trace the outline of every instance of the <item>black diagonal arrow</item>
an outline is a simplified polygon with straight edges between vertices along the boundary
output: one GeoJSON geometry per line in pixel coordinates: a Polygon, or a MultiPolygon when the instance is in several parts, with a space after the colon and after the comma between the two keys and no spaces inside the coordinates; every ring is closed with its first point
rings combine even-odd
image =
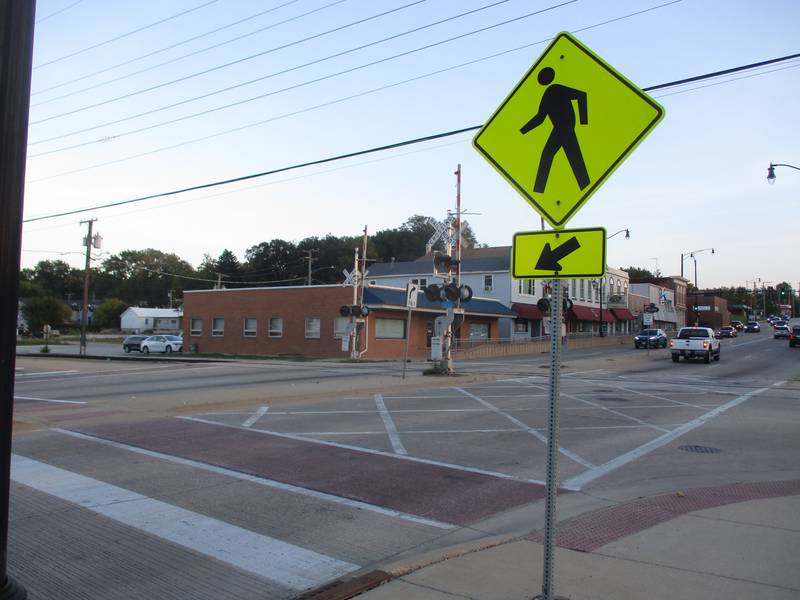
{"type": "Polygon", "coordinates": [[[576,250],[580,248],[580,244],[577,237],[573,237],[556,248],[552,250],[549,243],[546,243],[538,260],[536,266],[536,270],[555,271],[561,271],[562,267],[558,262],[576,250]]]}

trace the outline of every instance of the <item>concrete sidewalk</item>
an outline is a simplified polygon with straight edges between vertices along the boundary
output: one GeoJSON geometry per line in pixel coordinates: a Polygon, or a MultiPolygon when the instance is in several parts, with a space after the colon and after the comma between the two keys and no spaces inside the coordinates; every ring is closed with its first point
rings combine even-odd
{"type": "MultiPolygon", "coordinates": [[[[704,488],[647,498],[581,515],[558,525],[554,596],[576,600],[669,600],[798,599],[800,595],[800,481],[789,481],[704,488]]],[[[390,580],[357,596],[361,600],[517,600],[530,599],[540,593],[543,552],[540,531],[526,536],[496,539],[450,549],[446,555],[421,556],[366,575],[363,582],[390,580]]],[[[354,597],[343,584],[337,592],[335,588],[302,597],[312,599],[340,599],[354,597]]]]}

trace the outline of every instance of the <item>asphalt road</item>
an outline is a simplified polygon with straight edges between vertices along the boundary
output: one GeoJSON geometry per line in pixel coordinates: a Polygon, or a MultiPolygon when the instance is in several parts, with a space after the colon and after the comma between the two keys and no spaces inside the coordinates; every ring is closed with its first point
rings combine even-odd
{"type": "MultiPolygon", "coordinates": [[[[412,364],[407,381],[399,379],[400,364],[268,361],[207,363],[91,361],[18,357],[16,396],[10,570],[40,597],[131,598],[151,593],[155,581],[163,598],[289,598],[338,576],[378,568],[388,561],[498,534],[529,531],[542,527],[548,393],[547,355],[460,363],[458,377],[422,378],[423,363],[412,364]],[[48,571],[54,563],[66,574],[54,580],[48,571]]],[[[671,362],[668,350],[635,350],[629,346],[566,352],[561,382],[559,454],[559,518],[642,496],[706,485],[800,479],[800,350],[764,331],[724,340],[720,362],[671,362]]]]}

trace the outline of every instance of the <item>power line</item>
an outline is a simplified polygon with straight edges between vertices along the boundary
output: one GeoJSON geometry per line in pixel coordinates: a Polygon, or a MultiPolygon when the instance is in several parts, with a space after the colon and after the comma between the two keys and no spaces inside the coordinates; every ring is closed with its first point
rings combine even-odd
{"type": "Polygon", "coordinates": [[[36,26],[37,25],[55,16],[64,12],[82,2],[84,0],[77,0],[69,5],[54,12],[40,18],[35,21],[36,26]]]}
{"type": "MultiPolygon", "coordinates": [[[[283,49],[290,47],[362,24],[425,2],[428,0],[415,0],[407,4],[386,11],[310,36],[245,57],[220,65],[192,73],[188,75],[106,100],[34,121],[30,122],[30,125],[35,125],[94,108],[102,106],[121,100],[159,89],[225,68],[283,49]]],[[[511,0],[500,0],[500,2],[507,2],[511,0]]]]}
{"type": "Polygon", "coordinates": [[[38,65],[33,67],[34,70],[56,63],[111,43],[127,37],[185,15],[210,5],[217,2],[217,0],[210,0],[204,3],[166,18],[160,20],[104,41],[60,57],[38,65]]]}
{"type": "MultiPolygon", "coordinates": [[[[40,102],[31,105],[32,108],[88,91],[146,72],[220,47],[321,11],[349,0],[335,0],[335,1],[314,9],[255,30],[157,64],[59,96],[40,102]]],[[[274,7],[248,16],[219,27],[125,61],[37,91],[30,94],[33,96],[65,86],[118,68],[150,57],[254,19],[294,3],[301,0],[290,0],[274,7]]]]}
{"type": "MultiPolygon", "coordinates": [[[[202,111],[114,135],[113,139],[150,130],[223,110],[331,79],[366,68],[387,62],[496,28],[574,3],[579,0],[566,0],[565,2],[516,17],[390,56],[269,92],[202,111]]],[[[501,0],[492,4],[438,21],[360,46],[300,65],[292,67],[255,79],[178,102],[112,121],[29,143],[31,146],[72,136],[141,117],[172,108],[283,74],[322,62],[428,28],[493,7],[508,0],[501,0]]],[[[94,144],[99,140],[93,140],[30,155],[32,158],[94,144]]]]}
{"type": "MultiPolygon", "coordinates": [[[[134,203],[157,198],[171,196],[196,190],[210,188],[267,176],[284,172],[388,150],[443,138],[478,130],[483,125],[476,125],[385,145],[324,158],[225,180],[203,184],[166,192],[69,211],[25,219],[23,223],[32,222],[134,203]]],[[[797,58],[800,57],[800,53],[750,64],[694,77],[642,88],[646,92],[717,77],[723,74],[729,74],[797,58]]]]}

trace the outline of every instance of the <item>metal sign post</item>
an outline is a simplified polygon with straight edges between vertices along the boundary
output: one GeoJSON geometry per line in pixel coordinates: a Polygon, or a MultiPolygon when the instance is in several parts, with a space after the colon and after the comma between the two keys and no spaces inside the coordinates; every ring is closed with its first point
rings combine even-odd
{"type": "Polygon", "coordinates": [[[408,283],[406,291],[406,305],[408,309],[406,329],[406,339],[403,363],[402,379],[405,379],[406,373],[406,367],[408,359],[409,344],[411,332],[412,309],[417,307],[417,303],[419,288],[419,284],[413,283],[408,283]]]}
{"type": "Polygon", "coordinates": [[[551,343],[550,354],[550,377],[547,458],[544,549],[542,584],[542,595],[535,597],[540,600],[553,600],[553,548],[555,533],[556,513],[557,474],[559,415],[559,388],[561,357],[561,342],[560,338],[561,324],[561,279],[554,279],[553,284],[550,330],[551,343]]]}

